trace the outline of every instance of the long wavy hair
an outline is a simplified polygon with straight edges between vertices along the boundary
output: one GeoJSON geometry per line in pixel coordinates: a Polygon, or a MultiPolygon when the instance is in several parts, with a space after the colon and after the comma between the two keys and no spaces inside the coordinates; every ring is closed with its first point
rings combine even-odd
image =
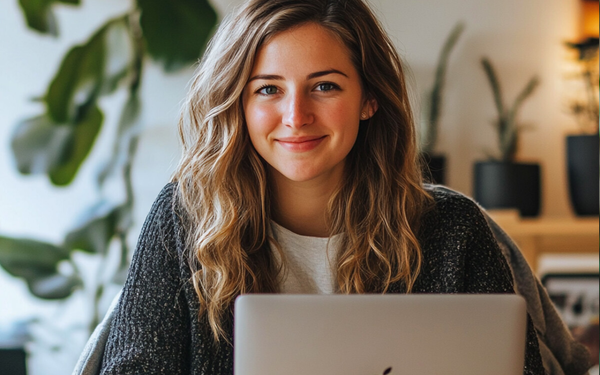
{"type": "Polygon", "coordinates": [[[329,201],[327,211],[331,233],[343,233],[342,245],[335,261],[337,283],[340,293],[384,293],[394,282],[403,282],[406,292],[410,292],[421,267],[421,249],[417,238],[421,216],[431,205],[432,199],[423,188],[416,143],[415,130],[401,61],[392,43],[368,6],[361,0],[250,0],[224,19],[208,47],[194,77],[183,108],[179,129],[183,145],[183,157],[173,177],[177,184],[178,199],[187,219],[187,238],[192,281],[200,301],[201,314],[206,314],[215,341],[225,337],[224,323],[236,296],[246,293],[277,293],[281,272],[269,246],[276,241],[269,236],[272,203],[267,166],[251,144],[245,123],[241,96],[250,75],[258,49],[278,33],[309,22],[318,24],[336,35],[350,51],[352,61],[360,76],[364,94],[378,103],[378,110],[369,120],[361,121],[357,140],[346,159],[344,179],[329,201]]]}

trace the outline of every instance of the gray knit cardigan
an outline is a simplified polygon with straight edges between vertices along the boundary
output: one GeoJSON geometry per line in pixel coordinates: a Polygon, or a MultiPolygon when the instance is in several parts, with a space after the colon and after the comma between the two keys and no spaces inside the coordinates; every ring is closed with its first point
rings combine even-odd
{"type": "MultiPolygon", "coordinates": [[[[152,208],[142,229],[127,280],[117,305],[93,335],[73,374],[232,374],[233,347],[224,340],[214,344],[205,315],[199,314],[198,298],[190,281],[191,275],[185,249],[185,231],[177,205],[175,184],[168,184],[160,193],[152,208]]],[[[436,202],[435,209],[425,215],[419,237],[423,253],[422,269],[413,289],[415,293],[514,293],[513,278],[505,258],[514,246],[511,242],[500,249],[481,209],[471,200],[446,188],[428,187],[436,202]]],[[[582,375],[589,367],[589,359],[585,349],[574,343],[560,320],[550,328],[561,330],[554,335],[562,342],[543,342],[542,348],[549,351],[544,357],[543,365],[537,337],[542,335],[534,321],[544,319],[544,309],[556,314],[552,307],[532,305],[526,295],[528,311],[533,320],[529,318],[524,374],[545,374],[544,366],[554,365],[565,374],[582,375]],[[557,355],[551,350],[559,346],[563,352],[557,355]]],[[[405,287],[400,282],[390,288],[389,293],[403,293],[405,287]]],[[[225,327],[232,342],[232,316],[228,318],[225,327]]]]}

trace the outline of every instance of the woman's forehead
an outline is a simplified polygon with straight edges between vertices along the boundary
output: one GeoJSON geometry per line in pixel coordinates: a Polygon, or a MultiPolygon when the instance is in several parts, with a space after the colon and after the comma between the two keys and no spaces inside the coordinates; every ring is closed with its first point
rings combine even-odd
{"type": "MultiPolygon", "coordinates": [[[[258,74],[275,74],[280,75],[284,73],[290,74],[334,69],[339,70],[354,70],[349,50],[332,31],[315,23],[306,23],[281,32],[274,35],[259,48],[256,55],[251,76],[258,74]]],[[[345,72],[347,75],[354,72],[345,72]]]]}

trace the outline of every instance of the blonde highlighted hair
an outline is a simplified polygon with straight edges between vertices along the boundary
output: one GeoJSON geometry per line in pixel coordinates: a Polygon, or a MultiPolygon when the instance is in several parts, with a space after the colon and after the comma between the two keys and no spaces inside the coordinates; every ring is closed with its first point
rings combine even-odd
{"type": "Polygon", "coordinates": [[[400,282],[410,291],[420,270],[421,252],[417,237],[421,215],[430,205],[431,199],[422,187],[415,132],[401,61],[388,37],[367,5],[361,0],[250,0],[223,21],[207,49],[194,78],[182,112],[179,129],[183,145],[183,157],[173,178],[178,184],[178,200],[187,215],[189,259],[193,274],[192,280],[200,301],[201,314],[206,314],[216,341],[225,337],[223,323],[236,296],[246,293],[274,293],[278,291],[280,273],[270,249],[268,231],[271,214],[271,197],[265,163],[253,148],[245,125],[241,96],[252,69],[257,49],[277,33],[311,21],[332,32],[347,46],[367,97],[377,101],[378,110],[371,119],[361,122],[357,140],[346,160],[344,181],[330,199],[327,209],[331,233],[343,233],[342,247],[335,262],[338,288],[341,293],[383,293],[392,283],[400,282]]]}

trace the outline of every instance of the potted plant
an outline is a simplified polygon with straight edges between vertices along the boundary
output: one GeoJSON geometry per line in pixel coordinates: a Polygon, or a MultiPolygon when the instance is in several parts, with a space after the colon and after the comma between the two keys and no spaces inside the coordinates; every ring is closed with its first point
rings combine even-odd
{"type": "Polygon", "coordinates": [[[456,24],[446,40],[443,46],[437,65],[433,87],[425,93],[424,99],[422,100],[420,128],[420,147],[422,158],[424,162],[423,169],[423,174],[430,179],[432,183],[445,184],[445,172],[446,160],[445,156],[435,152],[435,148],[437,141],[439,120],[441,116],[443,91],[445,84],[445,80],[448,62],[450,54],[457,42],[464,29],[464,24],[461,22],[456,24]]]}
{"type": "Polygon", "coordinates": [[[599,115],[598,86],[599,81],[598,68],[598,37],[591,37],[580,43],[566,43],[569,47],[578,51],[578,63],[582,72],[576,76],[584,86],[581,91],[585,93],[582,99],[573,99],[569,104],[569,109],[576,119],[581,130],[581,134],[567,136],[566,140],[567,158],[567,166],[570,200],[575,214],[579,216],[599,216],[599,173],[600,169],[599,156],[599,115]]]}
{"type": "Polygon", "coordinates": [[[505,105],[497,75],[489,59],[483,57],[481,63],[491,86],[498,115],[494,122],[498,137],[499,156],[489,155],[491,160],[474,163],[474,198],[484,207],[488,209],[499,208],[517,208],[522,216],[538,216],[540,209],[540,166],[536,163],[516,163],[516,157],[520,133],[526,128],[517,121],[517,114],[523,103],[535,90],[539,83],[539,79],[533,76],[510,106],[505,105]]]}

